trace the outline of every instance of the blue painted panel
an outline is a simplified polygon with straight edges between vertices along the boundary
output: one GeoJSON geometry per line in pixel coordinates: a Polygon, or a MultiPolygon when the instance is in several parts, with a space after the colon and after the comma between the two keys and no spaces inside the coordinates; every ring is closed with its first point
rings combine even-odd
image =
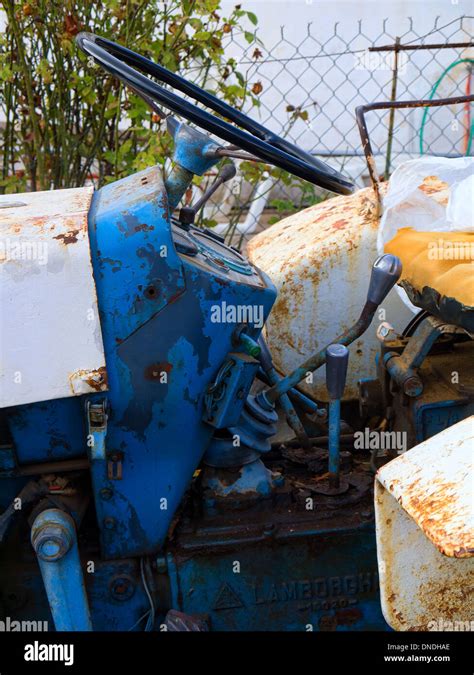
{"type": "Polygon", "coordinates": [[[58,399],[25,405],[6,410],[9,420],[9,427],[15,445],[17,460],[19,464],[65,460],[85,455],[86,450],[85,441],[86,428],[84,422],[83,403],[83,397],[74,397],[66,399],[58,399]]]}
{"type": "Polygon", "coordinates": [[[421,442],[435,435],[466,418],[474,414],[474,401],[465,402],[461,401],[440,401],[435,403],[425,404],[422,398],[415,403],[415,421],[417,442],[421,442]]]}
{"type": "Polygon", "coordinates": [[[218,303],[261,306],[266,319],[276,296],[275,288],[233,272],[233,277],[219,269],[203,255],[180,258],[174,248],[165,192],[158,169],[151,169],[102,189],[94,200],[90,219],[91,243],[109,381],[108,403],[109,413],[106,441],[107,454],[122,456],[122,480],[110,480],[104,469],[102,478],[94,471],[94,492],[103,553],[109,558],[143,554],[156,550],[164,541],[169,525],[196,468],[211,439],[213,429],[202,421],[205,390],[215,377],[227,355],[233,348],[232,337],[236,324],[212,321],[213,307],[218,303]]]}
{"type": "Polygon", "coordinates": [[[389,630],[380,609],[375,541],[373,528],[313,535],[309,533],[279,542],[258,542],[246,546],[242,544],[220,552],[219,548],[206,547],[194,554],[178,549],[168,556],[168,562],[174,606],[189,614],[198,613],[210,616],[211,630],[291,631],[348,630],[389,630]]]}
{"type": "Polygon", "coordinates": [[[108,482],[106,487],[113,490],[113,497],[100,505],[100,520],[114,518],[115,526],[101,529],[104,553],[111,558],[154,551],[164,541],[171,519],[212,436],[213,428],[202,421],[205,390],[215,377],[232,346],[232,336],[236,324],[212,323],[211,316],[213,305],[224,301],[228,304],[262,304],[267,317],[275,296],[274,289],[256,288],[242,284],[223,284],[207,271],[185,264],[186,291],[117,347],[107,364],[116,384],[109,393],[110,414],[107,435],[108,452],[123,452],[123,477],[121,481],[108,482]],[[160,373],[167,373],[167,383],[160,382],[160,373]]]}

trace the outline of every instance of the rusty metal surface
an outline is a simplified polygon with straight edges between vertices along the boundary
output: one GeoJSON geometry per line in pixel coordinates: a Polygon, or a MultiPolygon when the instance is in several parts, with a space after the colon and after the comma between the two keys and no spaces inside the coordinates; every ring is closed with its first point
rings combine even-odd
{"type": "Polygon", "coordinates": [[[441,49],[464,48],[468,48],[474,46],[474,44],[471,40],[470,42],[455,42],[435,43],[413,44],[396,44],[380,46],[373,46],[368,48],[368,52],[399,51],[413,51],[426,50],[441,49]]]}
{"type": "Polygon", "coordinates": [[[71,374],[70,377],[71,390],[74,395],[80,395],[93,392],[106,391],[108,387],[107,375],[105,367],[101,367],[97,369],[86,370],[81,369],[71,374]]]}
{"type": "Polygon", "coordinates": [[[444,555],[461,558],[474,556],[474,490],[473,481],[474,415],[447,429],[443,432],[424,442],[382,467],[377,474],[377,479],[419,526],[427,536],[444,555]]]}
{"type": "Polygon", "coordinates": [[[403,101],[375,102],[371,104],[364,105],[356,107],[356,119],[367,164],[369,174],[376,197],[377,209],[380,215],[382,208],[382,201],[381,184],[377,172],[372,148],[365,118],[365,113],[376,110],[390,110],[410,108],[438,107],[448,105],[453,105],[472,102],[474,101],[474,95],[468,96],[460,96],[433,100],[427,99],[423,99],[408,101],[403,101]]]}
{"type": "Polygon", "coordinates": [[[382,608],[386,620],[395,630],[474,630],[474,609],[472,600],[474,585],[474,524],[472,456],[474,416],[453,426],[402,455],[379,470],[375,487],[375,503],[378,558],[382,608]]]}
{"type": "MultiPolygon", "coordinates": [[[[291,372],[313,354],[351,326],[357,319],[365,301],[369,276],[372,263],[378,257],[376,243],[379,221],[376,212],[376,202],[371,188],[365,188],[348,197],[336,197],[304,210],[279,222],[253,238],[247,246],[250,260],[269,275],[279,292],[277,300],[266,324],[267,341],[277,369],[285,373],[291,372]]],[[[345,399],[358,398],[358,381],[362,372],[365,377],[375,377],[374,359],[379,349],[375,326],[351,345],[345,399]]],[[[401,331],[413,315],[392,290],[382,305],[391,322],[398,322],[396,328],[401,331]]],[[[320,400],[328,400],[323,368],[313,374],[313,383],[302,382],[300,386],[302,390],[320,400]]]]}
{"type": "Polygon", "coordinates": [[[472,589],[474,585],[474,558],[454,558],[443,555],[424,534],[415,522],[382,485],[376,480],[375,499],[377,530],[377,550],[380,584],[380,597],[384,617],[391,627],[398,631],[419,630],[443,630],[444,622],[458,622],[459,627],[468,624],[470,630],[474,624],[474,618],[472,606],[472,589]]]}
{"type": "Polygon", "coordinates": [[[104,352],[90,254],[88,231],[88,214],[94,188],[75,188],[55,191],[25,193],[16,196],[4,195],[0,197],[0,261],[1,279],[0,302],[3,310],[0,327],[2,369],[0,375],[0,407],[4,407],[101,391],[107,388],[104,352]]]}

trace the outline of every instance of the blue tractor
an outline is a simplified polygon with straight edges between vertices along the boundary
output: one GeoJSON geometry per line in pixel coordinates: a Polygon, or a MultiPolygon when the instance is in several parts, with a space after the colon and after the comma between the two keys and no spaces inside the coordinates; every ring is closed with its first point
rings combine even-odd
{"type": "MultiPolygon", "coordinates": [[[[400,278],[401,264],[396,255],[386,254],[373,262],[357,318],[286,376],[276,368],[263,333],[278,292],[269,277],[213,231],[195,225],[196,214],[208,197],[236,172],[228,157],[244,157],[272,164],[327,190],[348,196],[354,187],[338,172],[188,81],[124,47],[88,33],[80,33],[76,43],[90,58],[140,96],[164,119],[174,140],[173,167],[166,176],[155,166],[94,191],[89,188],[1,197],[0,224],[18,244],[23,235],[36,246],[32,256],[10,254],[3,270],[4,334],[0,444],[1,507],[0,528],[0,610],[12,621],[47,621],[58,630],[386,630],[379,600],[372,489],[373,473],[346,441],[373,409],[403,407],[411,425],[411,389],[423,360],[461,342],[462,350],[472,347],[457,333],[443,334],[425,317],[420,338],[414,324],[379,360],[379,375],[370,381],[361,373],[363,397],[357,411],[343,401],[350,346],[364,336],[381,304],[400,278]],[[177,207],[196,174],[200,176],[224,160],[215,183],[195,207],[177,207]],[[303,392],[299,384],[326,365],[326,403],[303,392]],[[278,442],[282,423],[291,430],[290,441],[278,442]],[[408,346],[419,358],[409,362],[400,357],[408,346]],[[215,111],[216,116],[195,106],[189,97],[215,111]],[[193,124],[179,122],[162,107],[193,124]]],[[[445,397],[436,403],[441,428],[468,415],[472,400],[467,393],[454,404],[445,397]]],[[[314,305],[313,314],[336,312],[338,298],[333,297],[334,307],[314,305]]]]}

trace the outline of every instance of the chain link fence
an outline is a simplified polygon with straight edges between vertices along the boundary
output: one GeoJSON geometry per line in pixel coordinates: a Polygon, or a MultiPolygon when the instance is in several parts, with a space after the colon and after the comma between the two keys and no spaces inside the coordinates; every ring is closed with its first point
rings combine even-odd
{"type": "MultiPolygon", "coordinates": [[[[408,17],[403,31],[393,31],[390,19],[384,19],[378,31],[369,32],[363,20],[346,25],[342,22],[331,27],[323,41],[316,36],[312,24],[305,26],[298,44],[288,40],[282,27],[273,45],[260,42],[251,45],[243,39],[237,42],[231,35],[225,49],[226,58],[238,59],[240,69],[245,75],[246,85],[259,102],[257,107],[244,101],[243,110],[271,129],[324,160],[353,179],[359,188],[368,184],[368,174],[354,113],[356,106],[377,101],[441,98],[471,94],[474,58],[472,31],[474,17],[463,16],[444,24],[438,19],[418,25],[408,17]]],[[[457,105],[437,108],[370,112],[368,116],[369,133],[379,173],[386,178],[400,162],[425,154],[454,157],[472,153],[472,133],[471,110],[469,106],[457,105]]],[[[233,185],[227,186],[205,210],[204,220],[214,225],[234,243],[241,246],[250,235],[289,214],[331,196],[301,181],[260,171],[254,180],[236,178],[233,185]]]]}

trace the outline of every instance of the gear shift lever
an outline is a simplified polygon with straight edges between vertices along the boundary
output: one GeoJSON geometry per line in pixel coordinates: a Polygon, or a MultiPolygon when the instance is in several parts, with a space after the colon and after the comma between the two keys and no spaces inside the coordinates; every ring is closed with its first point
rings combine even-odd
{"type": "Polygon", "coordinates": [[[347,348],[341,344],[331,344],[326,351],[326,384],[329,396],[329,486],[332,488],[339,488],[340,478],[339,474],[340,468],[340,454],[339,450],[341,421],[340,414],[341,399],[344,391],[346,380],[349,352],[347,348]]]}
{"type": "Polygon", "coordinates": [[[381,256],[373,263],[367,296],[367,301],[376,305],[380,305],[393,287],[397,282],[400,277],[402,270],[402,264],[398,257],[391,254],[386,254],[381,256]]]}
{"type": "MultiPolygon", "coordinates": [[[[242,415],[237,426],[231,428],[231,433],[238,433],[240,437],[246,439],[245,444],[258,452],[266,452],[271,449],[270,438],[275,432],[274,424],[275,402],[306,377],[308,373],[316,370],[326,362],[327,356],[326,346],[306,361],[289,375],[273,383],[269,389],[260,392],[255,396],[249,396],[246,405],[246,413],[242,415]]],[[[337,345],[346,347],[359,338],[368,328],[379,305],[399,279],[402,268],[400,260],[395,255],[387,254],[377,259],[373,265],[366,302],[358,319],[351,328],[336,338],[329,347],[337,345]]],[[[327,486],[326,494],[338,494],[345,490],[343,484],[339,488],[327,486]]],[[[345,369],[344,376],[336,378],[338,382],[345,382],[345,369]]],[[[338,451],[333,453],[334,458],[338,456],[338,451]]],[[[330,378],[332,388],[332,374],[330,378]]]]}
{"type": "MultiPolygon", "coordinates": [[[[399,258],[391,254],[384,254],[373,263],[366,302],[358,320],[350,329],[335,339],[334,343],[348,346],[363,334],[369,326],[378,307],[383,301],[400,277],[402,269],[402,265],[399,258]]],[[[260,399],[264,399],[267,405],[273,405],[278,398],[300,382],[308,373],[316,370],[326,361],[326,346],[290,374],[275,384],[268,390],[258,395],[260,399]]]]}

